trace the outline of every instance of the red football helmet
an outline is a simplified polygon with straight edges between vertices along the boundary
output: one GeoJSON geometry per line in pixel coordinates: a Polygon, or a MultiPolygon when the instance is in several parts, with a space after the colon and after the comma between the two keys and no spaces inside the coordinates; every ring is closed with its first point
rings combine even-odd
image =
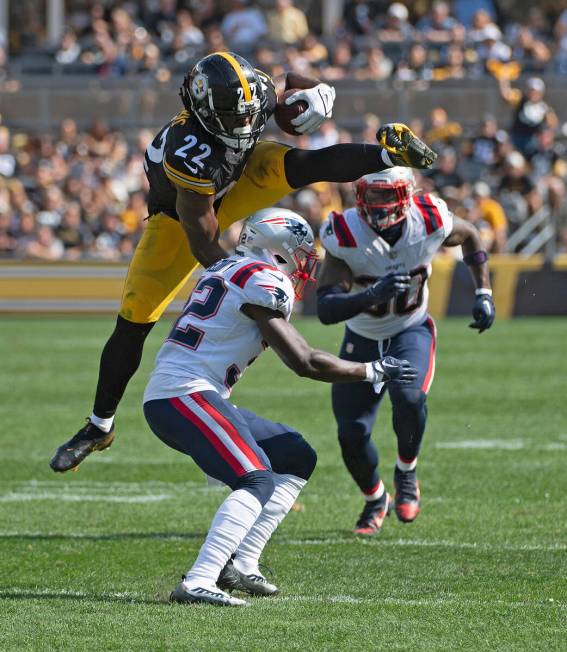
{"type": "Polygon", "coordinates": [[[404,167],[393,167],[383,171],[366,175],[355,182],[356,206],[361,217],[377,232],[384,230],[398,223],[407,217],[411,200],[415,189],[415,179],[411,169],[404,167]]]}

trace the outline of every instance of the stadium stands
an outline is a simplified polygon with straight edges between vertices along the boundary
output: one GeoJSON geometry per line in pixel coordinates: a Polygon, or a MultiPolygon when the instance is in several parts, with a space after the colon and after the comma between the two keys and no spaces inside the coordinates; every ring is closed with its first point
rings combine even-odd
{"type": "MultiPolygon", "coordinates": [[[[10,3],[10,34],[0,38],[0,90],[3,116],[0,122],[0,258],[52,260],[124,260],[129,258],[144,226],[146,185],[142,165],[143,152],[155,128],[177,109],[176,89],[181,75],[205,52],[233,47],[272,74],[294,70],[335,82],[338,90],[335,118],[315,135],[292,140],[300,147],[320,147],[353,139],[371,142],[379,121],[414,118],[412,126],[442,153],[436,170],[420,179],[420,186],[441,192],[455,212],[477,223],[490,251],[567,252],[567,217],[565,213],[565,103],[561,76],[567,71],[567,9],[564,2],[540,3],[525,14],[502,21],[501,8],[511,3],[483,0],[444,2],[395,2],[352,0],[344,3],[344,15],[331,34],[320,34],[318,2],[273,2],[170,0],[87,3],[69,0],[63,35],[58,43],[48,43],[38,3],[10,3]]],[[[315,228],[328,211],[352,202],[351,188],[322,185],[302,190],[286,201],[288,206],[304,213],[315,228]]],[[[289,137],[271,130],[269,135],[284,141],[289,137]]],[[[224,235],[229,246],[234,232],[224,235]]]]}

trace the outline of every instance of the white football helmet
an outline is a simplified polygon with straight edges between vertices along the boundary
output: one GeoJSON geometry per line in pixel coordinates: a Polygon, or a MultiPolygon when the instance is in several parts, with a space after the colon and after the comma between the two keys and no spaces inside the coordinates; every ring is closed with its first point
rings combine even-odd
{"type": "Polygon", "coordinates": [[[390,227],[406,218],[408,213],[410,204],[415,188],[415,178],[411,168],[397,166],[379,172],[368,174],[355,182],[356,205],[360,215],[375,231],[379,232],[390,227]]]}
{"type": "Polygon", "coordinates": [[[288,209],[274,207],[260,210],[249,217],[245,222],[239,237],[239,242],[235,249],[238,254],[246,255],[263,260],[277,267],[290,278],[293,284],[296,298],[301,299],[308,283],[315,282],[314,273],[318,258],[315,249],[313,231],[305,219],[298,214],[288,209]]]}

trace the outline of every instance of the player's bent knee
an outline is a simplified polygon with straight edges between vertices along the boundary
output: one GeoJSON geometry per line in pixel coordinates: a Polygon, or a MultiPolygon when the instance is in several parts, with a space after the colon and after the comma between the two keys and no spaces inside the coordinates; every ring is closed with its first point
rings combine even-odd
{"type": "Polygon", "coordinates": [[[316,466],[317,460],[317,456],[316,452],[303,437],[299,435],[294,440],[288,451],[288,458],[285,465],[285,473],[293,475],[308,481],[316,466]]]}
{"type": "Polygon", "coordinates": [[[274,473],[294,475],[307,481],[315,469],[317,461],[317,455],[315,451],[303,437],[298,432],[289,432],[261,441],[260,445],[268,457],[274,473]]]}
{"type": "Polygon", "coordinates": [[[263,507],[268,501],[274,492],[275,484],[272,471],[266,470],[264,471],[253,471],[241,477],[233,488],[233,490],[243,489],[252,494],[260,503],[263,507]]]}
{"type": "Polygon", "coordinates": [[[391,390],[390,394],[392,405],[394,410],[411,411],[420,412],[423,408],[426,402],[426,394],[421,389],[413,388],[406,388],[401,387],[391,390]]]}

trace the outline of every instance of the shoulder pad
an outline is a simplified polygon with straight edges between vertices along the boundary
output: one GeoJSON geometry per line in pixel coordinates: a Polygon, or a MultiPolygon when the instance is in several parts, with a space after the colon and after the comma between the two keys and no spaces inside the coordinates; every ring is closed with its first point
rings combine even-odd
{"type": "Polygon", "coordinates": [[[357,244],[351,229],[345,216],[343,213],[333,211],[330,216],[333,226],[333,231],[339,247],[356,248],[357,244]]]}
{"type": "Polygon", "coordinates": [[[294,294],[292,284],[288,277],[275,267],[259,261],[254,261],[243,266],[231,275],[229,280],[243,290],[245,301],[254,305],[258,305],[281,312],[287,317],[291,312],[294,294]]]}
{"type": "Polygon", "coordinates": [[[447,225],[443,223],[449,219],[449,212],[445,201],[438,197],[431,194],[422,194],[413,196],[413,202],[417,209],[425,225],[427,236],[440,229],[444,232],[447,225]]]}

